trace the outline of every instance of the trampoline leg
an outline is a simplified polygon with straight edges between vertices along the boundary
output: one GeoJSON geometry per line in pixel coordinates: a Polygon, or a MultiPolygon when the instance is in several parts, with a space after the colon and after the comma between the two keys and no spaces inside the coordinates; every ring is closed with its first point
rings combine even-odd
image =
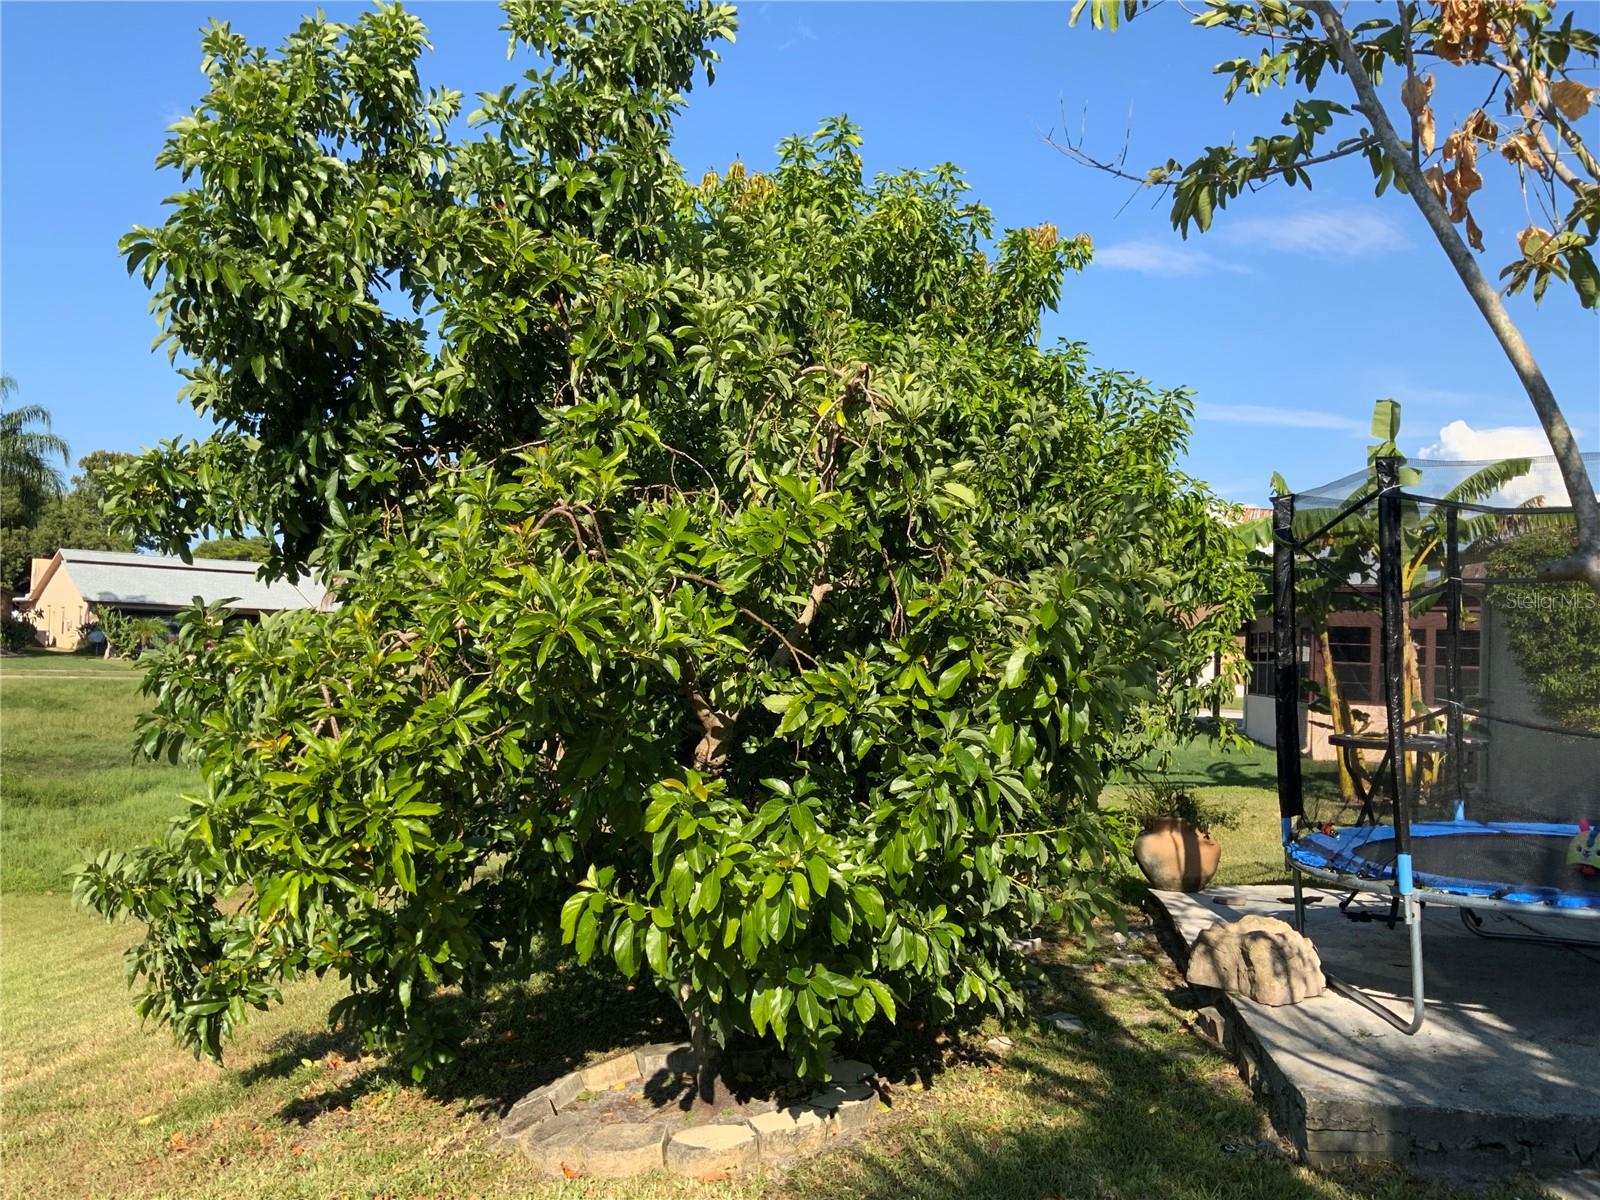
{"type": "Polygon", "coordinates": [[[1424,960],[1422,942],[1423,918],[1423,907],[1411,894],[1405,897],[1406,919],[1409,933],[1412,986],[1412,1016],[1409,1025],[1404,1031],[1412,1035],[1421,1029],[1425,1019],[1425,989],[1424,960]]]}
{"type": "MultiPolygon", "coordinates": [[[[1471,908],[1462,906],[1459,910],[1463,924],[1468,930],[1485,939],[1515,941],[1583,949],[1600,948],[1600,939],[1588,938],[1570,938],[1555,934],[1547,934],[1523,925],[1525,932],[1503,932],[1487,928],[1482,918],[1471,908]]],[[[1514,923],[1518,923],[1515,917],[1509,917],[1514,923]]]]}
{"type": "Polygon", "coordinates": [[[1293,891],[1295,911],[1295,927],[1299,933],[1304,934],[1306,925],[1306,917],[1303,881],[1301,873],[1297,870],[1293,870],[1293,891]]]}
{"type": "Polygon", "coordinates": [[[1360,1005],[1408,1035],[1417,1033],[1425,1022],[1425,995],[1424,958],[1422,944],[1422,924],[1423,908],[1413,895],[1406,895],[1401,901],[1404,920],[1408,930],[1411,983],[1411,1013],[1409,1021],[1354,986],[1329,974],[1324,973],[1330,989],[1360,1005]]]}

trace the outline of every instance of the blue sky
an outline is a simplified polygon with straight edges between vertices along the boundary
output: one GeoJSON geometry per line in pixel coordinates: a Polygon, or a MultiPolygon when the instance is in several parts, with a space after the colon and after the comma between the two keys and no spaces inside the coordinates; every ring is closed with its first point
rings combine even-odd
{"type": "MultiPolygon", "coordinates": [[[[1043,141],[1065,114],[1098,154],[1115,154],[1130,134],[1130,167],[1190,157],[1204,145],[1276,131],[1281,96],[1223,104],[1211,64],[1255,49],[1229,34],[1191,29],[1175,8],[1148,14],[1114,35],[1066,27],[1067,0],[1054,3],[748,4],[713,88],[697,87],[679,124],[675,153],[692,177],[739,157],[754,170],[771,165],[778,139],[842,111],[864,127],[869,171],[956,161],[1003,227],[1047,222],[1094,237],[1098,262],[1068,283],[1046,335],[1087,342],[1098,363],[1197,391],[1199,414],[1188,468],[1233,500],[1261,502],[1273,469],[1301,488],[1358,468],[1373,400],[1390,395],[1405,404],[1405,449],[1478,457],[1535,451],[1543,444],[1517,383],[1409,201],[1392,193],[1377,201],[1360,160],[1325,168],[1314,192],[1275,186],[1220,215],[1211,233],[1181,241],[1152,197],[1071,163],[1043,141]]],[[[143,287],[127,277],[114,247],[130,225],[158,223],[175,180],[152,169],[166,127],[202,96],[197,30],[211,15],[230,21],[254,41],[274,44],[313,4],[218,2],[179,4],[5,3],[0,9],[0,234],[0,369],[18,378],[22,399],[50,407],[76,455],[98,448],[135,450],[172,434],[204,435],[204,422],[176,400],[178,377],[148,346],[155,332],[143,287]]],[[[1600,328],[1562,291],[1539,308],[1519,297],[1511,307],[1588,450],[1600,448],[1600,328]]],[[[418,3],[437,50],[424,63],[425,78],[473,93],[508,83],[521,68],[509,63],[493,5],[418,3]]],[[[1510,177],[1497,167],[1474,207],[1490,246],[1482,262],[1492,278],[1530,214],[1510,177]]],[[[1440,128],[1481,99],[1450,75],[1440,81],[1440,128]]],[[[325,5],[336,19],[360,11],[352,5],[325,5]]]]}

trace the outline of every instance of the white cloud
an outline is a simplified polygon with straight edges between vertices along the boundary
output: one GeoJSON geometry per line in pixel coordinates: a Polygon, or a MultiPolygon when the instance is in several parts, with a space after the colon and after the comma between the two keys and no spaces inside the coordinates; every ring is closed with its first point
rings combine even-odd
{"type": "Polygon", "coordinates": [[[795,29],[793,34],[777,46],[777,51],[784,52],[794,48],[805,42],[815,42],[821,40],[814,29],[807,23],[801,21],[795,29]]]}
{"type": "MultiPolygon", "coordinates": [[[[1504,426],[1477,430],[1464,420],[1455,420],[1440,429],[1437,442],[1423,449],[1420,458],[1453,461],[1497,460],[1511,458],[1548,458],[1552,451],[1540,426],[1504,426]]],[[[1560,506],[1568,504],[1568,494],[1554,462],[1535,462],[1530,471],[1499,490],[1488,502],[1492,504],[1517,505],[1535,497],[1542,497],[1547,505],[1560,506]]]]}
{"type": "Polygon", "coordinates": [[[1210,253],[1173,240],[1139,239],[1095,248],[1093,262],[1097,266],[1167,277],[1186,277],[1219,271],[1244,274],[1248,268],[1218,258],[1210,253]]]}
{"type": "Polygon", "coordinates": [[[1218,225],[1219,234],[1232,243],[1289,253],[1309,253],[1349,258],[1362,257],[1404,249],[1411,244],[1400,225],[1386,214],[1359,208],[1326,207],[1275,217],[1251,216],[1218,225]]]}
{"type": "Polygon", "coordinates": [[[1370,427],[1366,422],[1323,411],[1274,406],[1201,402],[1196,405],[1196,415],[1199,420],[1241,424],[1335,431],[1365,436],[1370,427]]]}

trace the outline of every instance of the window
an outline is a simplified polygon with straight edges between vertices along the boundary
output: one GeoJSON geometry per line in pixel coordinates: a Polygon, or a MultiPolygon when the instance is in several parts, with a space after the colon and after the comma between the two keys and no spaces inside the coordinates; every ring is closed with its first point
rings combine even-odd
{"type": "Polygon", "coordinates": [[[1376,683],[1374,647],[1374,630],[1369,626],[1339,626],[1328,629],[1329,647],[1332,661],[1329,665],[1338,683],[1342,698],[1348,703],[1365,704],[1374,703],[1379,693],[1376,683]]]}
{"type": "MultiPolygon", "coordinates": [[[[1246,638],[1246,655],[1249,666],[1249,675],[1246,687],[1247,694],[1263,696],[1275,696],[1275,677],[1276,661],[1274,632],[1270,629],[1248,631],[1246,638]]],[[[1309,699],[1310,667],[1310,634],[1303,631],[1299,637],[1300,659],[1300,676],[1302,687],[1302,701],[1309,699]]]]}
{"type": "MultiPolygon", "coordinates": [[[[1464,629],[1458,632],[1458,656],[1461,679],[1461,699],[1471,698],[1479,693],[1481,659],[1481,631],[1464,629]]],[[[1439,630],[1436,639],[1437,656],[1434,665],[1434,696],[1441,700],[1449,696],[1449,663],[1448,652],[1449,640],[1447,631],[1439,630]]]]}
{"type": "Polygon", "coordinates": [[[1247,656],[1249,664],[1249,675],[1246,692],[1253,695],[1270,696],[1274,694],[1275,655],[1273,651],[1273,634],[1271,630],[1253,630],[1247,634],[1247,656]]]}

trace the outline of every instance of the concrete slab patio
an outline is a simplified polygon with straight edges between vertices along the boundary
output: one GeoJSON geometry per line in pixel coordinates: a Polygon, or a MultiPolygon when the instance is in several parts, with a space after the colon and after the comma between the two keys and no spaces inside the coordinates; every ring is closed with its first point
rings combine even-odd
{"type": "MultiPolygon", "coordinates": [[[[1600,1166],[1600,951],[1484,940],[1463,928],[1455,908],[1430,907],[1423,918],[1429,1018],[1420,1033],[1409,1037],[1354,1002],[1332,992],[1297,1005],[1273,1009],[1242,997],[1217,994],[1222,1020],[1209,1022],[1271,1111],[1278,1129],[1314,1167],[1380,1159],[1462,1171],[1521,1167],[1575,1169],[1600,1166]]],[[[1404,927],[1387,928],[1387,906],[1369,902],[1362,909],[1372,920],[1352,921],[1337,909],[1338,893],[1309,890],[1308,931],[1329,972],[1409,1011],[1408,943],[1404,927]]],[[[1293,920],[1292,889],[1286,885],[1222,888],[1199,894],[1153,892],[1185,950],[1209,924],[1257,913],[1293,920]]],[[[1600,934],[1592,922],[1556,923],[1571,936],[1600,934]]]]}

